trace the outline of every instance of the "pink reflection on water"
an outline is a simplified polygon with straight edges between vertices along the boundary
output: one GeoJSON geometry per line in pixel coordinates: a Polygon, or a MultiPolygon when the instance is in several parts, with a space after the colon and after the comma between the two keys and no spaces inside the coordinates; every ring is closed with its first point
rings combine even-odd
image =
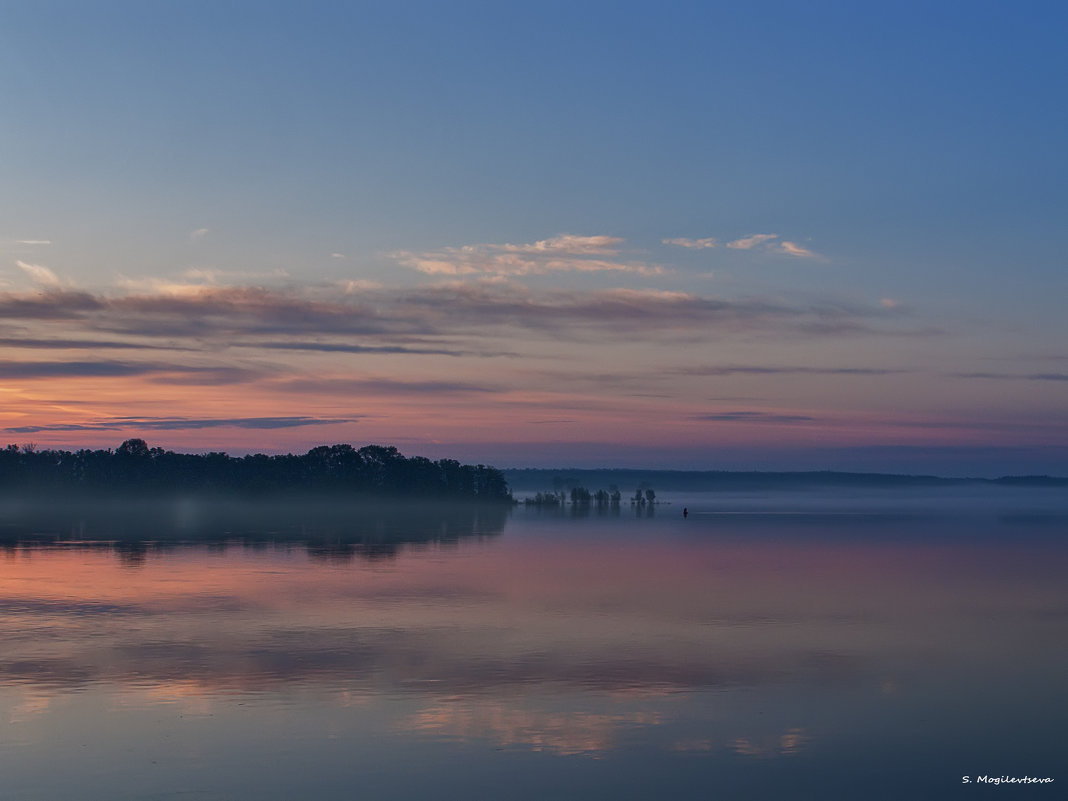
{"type": "MultiPolygon", "coordinates": [[[[528,531],[524,536],[407,548],[391,561],[322,562],[298,546],[150,549],[133,571],[111,550],[90,547],[14,548],[0,558],[0,631],[6,647],[0,665],[0,691],[17,690],[9,720],[22,721],[63,713],[56,701],[67,690],[106,687],[126,709],[174,707],[189,715],[211,715],[234,696],[283,697],[300,692],[356,714],[400,697],[414,702],[389,715],[389,730],[437,739],[476,740],[558,754],[604,754],[632,732],[670,729],[696,704],[704,716],[686,732],[665,732],[665,748],[759,756],[805,753],[816,736],[803,704],[755,731],[735,726],[727,711],[749,694],[794,687],[801,698],[830,696],[847,687],[872,703],[910,703],[924,684],[941,686],[963,674],[978,685],[1014,675],[1054,684],[1064,651],[1051,653],[1050,630],[1067,610],[1064,549],[1044,541],[946,541],[760,537],[726,524],[680,531],[658,522],[641,536],[563,538],[528,531]]],[[[1004,691],[1023,698],[1029,691],[1021,680],[1004,691]]]]}

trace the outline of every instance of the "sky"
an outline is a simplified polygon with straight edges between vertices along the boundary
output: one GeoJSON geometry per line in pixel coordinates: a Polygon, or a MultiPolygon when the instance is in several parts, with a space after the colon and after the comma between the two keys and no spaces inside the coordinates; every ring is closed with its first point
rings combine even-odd
{"type": "Polygon", "coordinates": [[[1068,273],[1063,240],[1068,209],[1068,8],[1060,3],[602,2],[0,2],[0,442],[64,448],[113,447],[131,436],[175,450],[278,453],[338,442],[393,444],[407,454],[511,466],[622,466],[691,469],[835,469],[970,475],[1068,472],[1068,273]]]}

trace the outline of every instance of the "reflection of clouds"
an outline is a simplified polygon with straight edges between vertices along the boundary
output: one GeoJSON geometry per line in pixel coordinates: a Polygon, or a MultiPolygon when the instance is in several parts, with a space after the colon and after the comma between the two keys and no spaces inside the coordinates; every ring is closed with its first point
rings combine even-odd
{"type": "Polygon", "coordinates": [[[671,744],[669,750],[680,752],[705,752],[712,751],[717,745],[709,738],[680,740],[671,744]]]}
{"type": "Polygon", "coordinates": [[[490,739],[505,748],[527,748],[534,751],[545,751],[561,755],[596,755],[610,750],[619,731],[629,727],[660,725],[661,721],[659,714],[647,712],[612,714],[585,712],[566,713],[545,711],[510,705],[500,701],[458,701],[437,703],[400,722],[400,729],[425,735],[453,738],[461,740],[490,739]]]}
{"type": "Polygon", "coordinates": [[[336,693],[335,698],[336,706],[340,708],[349,708],[368,705],[375,697],[372,693],[359,693],[346,689],[336,693]]]}
{"type": "Polygon", "coordinates": [[[53,694],[34,689],[24,691],[22,700],[13,707],[8,718],[10,724],[21,724],[45,714],[52,708],[53,694]]]}
{"type": "MultiPolygon", "coordinates": [[[[993,671],[1001,662],[969,650],[944,653],[946,630],[983,634],[949,641],[978,651],[988,640],[990,623],[957,611],[981,578],[1005,616],[1002,634],[1014,659],[1055,630],[1061,618],[1027,618],[1029,629],[1015,613],[1063,599],[1063,559],[1058,552],[1000,581],[1003,550],[895,546],[774,542],[755,538],[740,545],[726,535],[713,541],[563,540],[506,537],[460,547],[409,542],[402,558],[389,562],[322,563],[304,542],[152,550],[140,571],[123,570],[112,552],[92,549],[0,549],[0,685],[7,699],[3,712],[20,718],[48,712],[47,694],[72,689],[125,696],[133,707],[221,714],[234,694],[259,694],[257,703],[296,696],[333,709],[370,704],[342,719],[353,725],[404,715],[405,732],[562,754],[601,754],[644,738],[679,751],[708,752],[710,757],[772,758],[804,752],[810,741],[809,730],[789,727],[821,720],[829,732],[841,698],[873,706],[916,654],[945,656],[941,671],[993,671]],[[788,700],[776,721],[757,722],[751,700],[788,700]],[[975,570],[959,572],[962,558],[975,570]]],[[[484,523],[461,519],[456,530],[479,531],[484,523]]]]}
{"type": "Polygon", "coordinates": [[[72,659],[43,657],[6,659],[0,665],[0,684],[16,683],[29,684],[41,688],[65,688],[85,686],[93,680],[97,672],[93,666],[84,664],[72,659]]]}
{"type": "Polygon", "coordinates": [[[0,634],[7,646],[0,655],[0,682],[49,687],[82,687],[99,682],[129,686],[190,681],[204,693],[297,687],[345,687],[407,694],[528,691],[540,687],[605,694],[619,703],[697,689],[799,684],[824,687],[856,684],[870,671],[869,656],[812,630],[808,635],[755,616],[730,585],[711,592],[702,566],[659,564],[643,550],[638,559],[572,548],[568,562],[538,551],[507,554],[498,547],[467,550],[459,560],[435,546],[410,552],[405,562],[383,566],[366,562],[324,566],[305,544],[279,550],[273,545],[234,548],[220,547],[154,550],[138,572],[125,571],[109,553],[84,545],[72,550],[13,550],[0,581],[0,634]],[[647,571],[671,577],[669,586],[649,582],[647,571]]]}
{"type": "Polygon", "coordinates": [[[729,743],[728,746],[734,753],[751,756],[767,755],[767,749],[762,746],[754,744],[749,738],[737,738],[729,743]]]}
{"type": "MultiPolygon", "coordinates": [[[[137,629],[119,625],[81,637],[74,629],[61,654],[45,649],[37,639],[21,640],[22,648],[0,658],[0,682],[27,682],[42,686],[80,687],[95,682],[167,684],[187,678],[208,691],[275,689],[285,685],[352,683],[411,693],[465,692],[555,686],[606,694],[620,702],[663,697],[681,690],[769,685],[799,682],[815,685],[853,684],[864,666],[845,655],[822,654],[815,660],[812,654],[787,650],[761,657],[689,650],[643,653],[627,643],[607,642],[584,647],[565,632],[554,633],[534,650],[522,642],[506,643],[507,633],[491,628],[463,631],[442,627],[403,628],[346,626],[243,632],[210,616],[186,638],[161,639],[154,619],[137,629]]],[[[363,614],[374,615],[374,609],[364,607],[363,614]]]]}
{"type": "Polygon", "coordinates": [[[245,608],[238,599],[221,596],[203,596],[198,598],[162,598],[149,603],[112,603],[62,598],[0,598],[0,615],[7,617],[14,615],[24,615],[28,618],[48,616],[70,616],[76,618],[129,616],[171,615],[179,613],[189,613],[213,611],[239,611],[245,608]]]}
{"type": "Polygon", "coordinates": [[[780,738],[779,747],[782,754],[787,755],[791,755],[796,753],[806,746],[810,738],[808,734],[802,729],[798,728],[794,728],[783,734],[780,738]]]}
{"type": "Polygon", "coordinates": [[[67,614],[81,616],[144,613],[144,608],[135,604],[127,604],[105,603],[83,600],[44,598],[0,598],[0,615],[23,614],[67,614]]]}
{"type": "Polygon", "coordinates": [[[777,737],[766,737],[757,739],[743,738],[737,738],[728,743],[728,749],[738,755],[764,757],[792,756],[802,751],[807,745],[812,737],[802,728],[792,728],[777,737]]]}
{"type": "Polygon", "coordinates": [[[214,698],[209,688],[197,681],[188,679],[178,679],[162,683],[158,683],[136,688],[135,690],[127,689],[120,698],[120,702],[125,706],[141,708],[146,706],[169,705],[179,706],[184,714],[205,716],[211,714],[214,706],[214,698]]]}

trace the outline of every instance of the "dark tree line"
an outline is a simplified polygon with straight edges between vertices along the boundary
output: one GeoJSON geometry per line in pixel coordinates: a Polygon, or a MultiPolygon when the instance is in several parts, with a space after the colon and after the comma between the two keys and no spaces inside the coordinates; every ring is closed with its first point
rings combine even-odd
{"type": "Polygon", "coordinates": [[[557,507],[565,505],[569,497],[572,506],[577,507],[589,506],[594,503],[598,508],[612,507],[619,507],[621,500],[621,494],[617,487],[613,485],[610,492],[601,488],[592,494],[587,488],[580,486],[573,486],[568,494],[562,491],[544,492],[539,492],[533,497],[523,499],[524,506],[557,507]]]}
{"type": "Polygon", "coordinates": [[[393,495],[503,501],[511,498],[505,477],[498,469],[481,465],[465,465],[450,459],[432,460],[422,457],[404,457],[394,446],[368,445],[358,449],[346,444],[316,447],[302,455],[251,455],[235,458],[225,453],[189,454],[150,448],[143,439],[129,439],[114,450],[39,450],[32,446],[11,445],[0,451],[0,491],[68,492],[183,491],[229,492],[260,495],[294,492],[393,495]]]}

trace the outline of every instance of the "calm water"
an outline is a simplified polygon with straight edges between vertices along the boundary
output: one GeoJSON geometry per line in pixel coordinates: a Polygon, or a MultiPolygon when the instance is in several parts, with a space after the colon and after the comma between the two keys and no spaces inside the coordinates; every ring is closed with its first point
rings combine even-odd
{"type": "Polygon", "coordinates": [[[887,798],[1058,797],[1068,780],[1064,747],[1068,705],[1068,519],[1063,491],[998,495],[736,496],[670,497],[649,517],[624,506],[619,515],[453,510],[206,508],[190,501],[98,511],[2,507],[0,566],[0,773],[4,797],[19,799],[887,798]],[[961,786],[962,775],[1053,777],[1047,786],[961,786]]]}

